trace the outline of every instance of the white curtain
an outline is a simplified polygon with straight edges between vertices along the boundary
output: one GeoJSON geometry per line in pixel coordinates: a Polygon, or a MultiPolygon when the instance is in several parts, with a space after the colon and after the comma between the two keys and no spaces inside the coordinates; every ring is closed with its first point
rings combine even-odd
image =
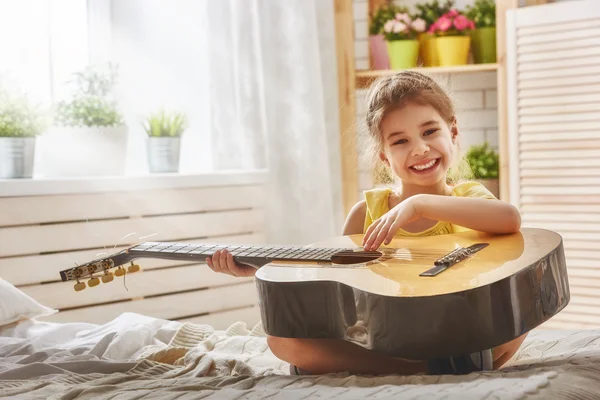
{"type": "Polygon", "coordinates": [[[340,234],[343,221],[340,182],[339,134],[334,17],[333,0],[224,0],[207,2],[205,32],[209,49],[209,66],[212,154],[215,169],[268,168],[269,174],[266,213],[270,243],[285,243],[306,244],[340,234]]]}

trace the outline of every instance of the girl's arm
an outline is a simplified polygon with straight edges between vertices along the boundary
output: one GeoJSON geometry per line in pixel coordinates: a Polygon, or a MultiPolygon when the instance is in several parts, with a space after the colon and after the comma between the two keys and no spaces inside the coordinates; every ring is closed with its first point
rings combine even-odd
{"type": "Polygon", "coordinates": [[[444,221],[467,228],[484,232],[501,234],[518,232],[521,225],[521,217],[518,209],[509,203],[499,200],[495,200],[471,197],[461,197],[426,195],[417,195],[416,204],[417,214],[424,218],[440,221],[444,221]]]}
{"type": "Polygon", "coordinates": [[[511,204],[498,200],[470,197],[461,197],[421,194],[410,197],[393,208],[371,225],[367,230],[363,239],[363,248],[368,251],[377,249],[382,243],[389,244],[393,238],[398,229],[420,218],[424,218],[437,221],[443,221],[474,230],[490,233],[504,234],[520,231],[521,219],[519,211],[511,204]]]}

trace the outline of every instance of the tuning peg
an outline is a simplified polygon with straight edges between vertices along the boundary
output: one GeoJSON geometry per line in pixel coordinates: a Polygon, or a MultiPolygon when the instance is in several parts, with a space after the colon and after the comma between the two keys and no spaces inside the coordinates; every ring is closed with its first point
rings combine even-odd
{"type": "Polygon", "coordinates": [[[88,282],[88,286],[90,287],[94,287],[100,284],[100,280],[96,277],[89,279],[88,282]]]}
{"type": "Polygon", "coordinates": [[[131,273],[138,272],[140,270],[140,266],[136,264],[132,263],[131,264],[128,268],[128,272],[131,273]]]}
{"type": "Polygon", "coordinates": [[[112,281],[113,281],[114,277],[113,273],[106,271],[105,270],[105,274],[101,277],[102,282],[104,283],[108,283],[112,281]]]}
{"type": "Polygon", "coordinates": [[[114,275],[118,277],[124,276],[126,272],[126,270],[120,266],[119,266],[117,270],[115,271],[114,275]]]}
{"type": "Polygon", "coordinates": [[[74,290],[78,292],[84,290],[86,288],[86,284],[84,282],[80,282],[78,281],[74,286],[74,290]]]}

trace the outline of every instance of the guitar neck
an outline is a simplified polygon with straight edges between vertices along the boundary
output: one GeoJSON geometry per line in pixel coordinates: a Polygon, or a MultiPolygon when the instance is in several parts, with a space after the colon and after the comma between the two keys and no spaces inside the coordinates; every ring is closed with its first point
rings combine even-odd
{"type": "Polygon", "coordinates": [[[163,242],[146,242],[129,249],[129,255],[138,258],[158,258],[178,260],[203,261],[208,257],[213,256],[216,251],[224,249],[231,253],[235,260],[241,262],[250,260],[264,264],[275,260],[284,261],[293,260],[298,261],[325,262],[331,261],[331,256],[345,249],[335,248],[313,248],[294,246],[252,245],[232,245],[198,244],[163,242]]]}

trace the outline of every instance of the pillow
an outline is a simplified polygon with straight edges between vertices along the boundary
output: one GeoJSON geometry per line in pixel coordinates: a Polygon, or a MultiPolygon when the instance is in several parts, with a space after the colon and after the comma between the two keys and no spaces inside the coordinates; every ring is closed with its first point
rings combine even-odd
{"type": "Polygon", "coordinates": [[[8,282],[0,278],[0,327],[14,323],[22,320],[51,315],[59,311],[40,304],[35,300],[18,289],[8,282]]]}

